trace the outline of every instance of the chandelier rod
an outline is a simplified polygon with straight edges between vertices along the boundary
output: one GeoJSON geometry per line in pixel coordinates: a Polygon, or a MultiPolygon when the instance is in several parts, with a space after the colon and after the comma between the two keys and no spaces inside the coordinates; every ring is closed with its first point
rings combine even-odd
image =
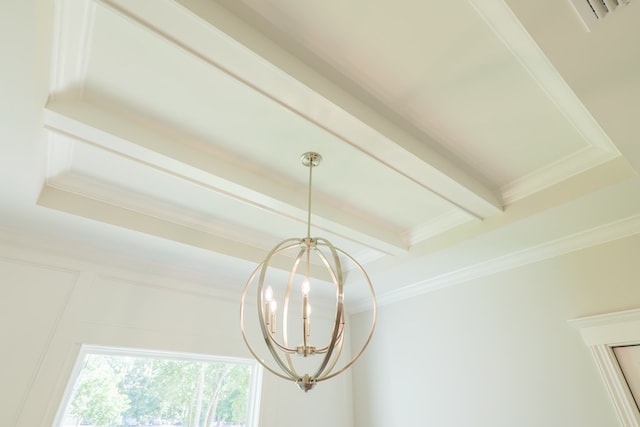
{"type": "Polygon", "coordinates": [[[312,192],[312,175],[313,167],[318,165],[319,161],[317,153],[312,153],[311,152],[303,154],[303,164],[307,164],[309,169],[308,189],[307,222],[307,238],[310,239],[311,219],[312,192]]]}

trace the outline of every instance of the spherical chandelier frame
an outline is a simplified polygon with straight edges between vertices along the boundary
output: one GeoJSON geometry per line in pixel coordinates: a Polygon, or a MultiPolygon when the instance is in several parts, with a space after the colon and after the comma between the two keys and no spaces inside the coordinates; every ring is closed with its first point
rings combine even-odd
{"type": "Polygon", "coordinates": [[[371,340],[376,325],[377,313],[377,304],[375,292],[371,280],[361,264],[346,252],[332,245],[327,239],[310,236],[312,169],[320,164],[322,157],[316,153],[310,152],[302,155],[301,161],[303,165],[309,167],[309,183],[308,206],[307,237],[286,239],[274,247],[267,256],[252,272],[242,292],[240,312],[240,325],[243,338],[249,350],[256,360],[268,371],[281,378],[293,381],[305,392],[313,388],[317,383],[334,377],[351,367],[363,353],[371,340]],[[340,358],[345,340],[346,323],[344,301],[344,275],[341,256],[348,260],[363,277],[369,291],[372,303],[372,317],[368,334],[360,348],[350,360],[338,369],[334,371],[340,358]],[[335,302],[332,328],[329,341],[325,346],[317,347],[311,345],[310,329],[310,307],[308,303],[311,261],[312,256],[317,257],[326,269],[335,289],[335,302]],[[281,340],[276,337],[276,310],[271,288],[265,285],[265,280],[273,258],[297,249],[297,254],[294,258],[284,294],[284,304],[282,308],[282,321],[281,340]],[[252,286],[257,280],[256,296],[257,314],[263,339],[276,365],[265,362],[251,344],[245,329],[245,311],[247,297],[252,286]],[[302,313],[302,344],[295,346],[289,344],[288,324],[291,295],[294,285],[294,278],[302,275],[304,279],[301,286],[303,298],[302,313]],[[317,368],[311,373],[299,374],[291,355],[306,357],[324,355],[317,368]],[[301,264],[305,271],[300,272],[301,264]]]}

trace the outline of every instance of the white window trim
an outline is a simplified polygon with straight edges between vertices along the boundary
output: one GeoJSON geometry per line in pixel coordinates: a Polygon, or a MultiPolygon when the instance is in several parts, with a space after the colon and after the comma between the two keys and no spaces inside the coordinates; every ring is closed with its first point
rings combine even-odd
{"type": "Polygon", "coordinates": [[[579,330],[585,343],[589,348],[594,358],[611,397],[623,427],[640,427],[640,413],[613,351],[613,347],[629,345],[640,345],[640,309],[625,311],[570,320],[569,324],[579,330]]]}
{"type": "Polygon", "coordinates": [[[75,363],[56,413],[53,426],[57,427],[61,425],[67,407],[72,396],[73,390],[84,364],[86,357],[91,354],[171,359],[176,360],[185,360],[199,362],[222,362],[247,365],[251,367],[251,381],[249,388],[247,427],[258,427],[259,423],[260,403],[263,373],[262,366],[253,359],[245,359],[223,356],[152,350],[117,347],[86,345],[81,345],[75,363]]]}

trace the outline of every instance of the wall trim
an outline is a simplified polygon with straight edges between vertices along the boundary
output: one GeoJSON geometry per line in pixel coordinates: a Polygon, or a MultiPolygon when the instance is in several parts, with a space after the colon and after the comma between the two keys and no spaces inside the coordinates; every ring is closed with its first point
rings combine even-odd
{"type": "MultiPolygon", "coordinates": [[[[386,292],[378,295],[378,306],[388,305],[415,297],[422,294],[515,268],[591,247],[640,233],[640,215],[635,215],[614,222],[582,231],[574,234],[475,264],[438,276],[429,278],[390,292],[386,292]]],[[[351,313],[366,311],[369,307],[359,303],[354,305],[351,313]]]]}

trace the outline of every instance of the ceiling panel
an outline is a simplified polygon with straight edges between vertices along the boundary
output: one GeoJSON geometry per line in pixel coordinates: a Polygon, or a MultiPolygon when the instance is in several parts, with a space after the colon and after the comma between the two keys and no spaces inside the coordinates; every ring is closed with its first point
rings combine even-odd
{"type": "MultiPolygon", "coordinates": [[[[592,33],[578,33],[570,3],[549,21],[554,31],[547,33],[545,20],[551,1],[471,0],[464,2],[338,2],[312,4],[281,0],[57,0],[40,9],[38,68],[50,81],[36,82],[28,72],[9,90],[3,117],[18,117],[0,127],[5,155],[0,160],[13,185],[3,187],[1,226],[28,233],[15,241],[50,242],[54,249],[138,268],[152,266],[181,278],[202,275],[203,281],[237,288],[274,243],[305,231],[307,174],[298,161],[303,151],[319,150],[325,159],[314,173],[313,233],[325,236],[366,264],[379,292],[402,297],[523,262],[583,245],[582,233],[592,232],[604,241],[611,227],[636,212],[637,184],[633,143],[638,132],[633,113],[634,74],[638,60],[614,47],[637,39],[633,17],[611,16],[615,28],[605,25],[592,33]],[[611,140],[626,150],[623,159],[611,140]],[[535,32],[535,41],[520,21],[535,32]],[[589,41],[598,55],[591,59],[589,41]],[[519,9],[517,18],[507,5],[519,9]]],[[[6,68],[20,76],[22,54],[6,68]]],[[[38,44],[22,41],[25,52],[38,44]]]]}
{"type": "Polygon", "coordinates": [[[381,107],[422,132],[426,145],[434,140],[488,182],[508,204],[619,155],[616,149],[550,64],[510,10],[501,1],[427,2],[418,5],[408,1],[394,2],[378,1],[345,5],[338,1],[303,6],[290,0],[255,1],[222,2],[304,57],[316,61],[344,77],[353,91],[371,95],[381,107]]]}
{"type": "MultiPolygon", "coordinates": [[[[319,229],[330,233],[345,248],[369,260],[405,252],[424,240],[463,223],[480,218],[445,193],[424,184],[425,176],[434,173],[429,163],[420,166],[428,174],[379,157],[378,152],[368,150],[368,144],[385,144],[392,149],[394,143],[270,64],[171,2],[164,2],[165,10],[182,11],[182,20],[217,40],[212,46],[187,36],[191,33],[173,24],[162,30],[118,5],[86,0],[71,3],[84,6],[84,14],[62,2],[58,25],[67,24],[57,40],[52,96],[47,107],[46,125],[50,132],[48,185],[58,190],[46,198],[51,205],[64,206],[50,201],[61,191],[203,231],[253,247],[264,248],[288,236],[288,231],[300,227],[306,219],[307,172],[298,162],[304,151],[319,151],[325,159],[314,175],[313,224],[319,229]],[[302,108],[288,102],[297,97],[310,99],[302,108]],[[256,77],[261,69],[272,80],[256,77]],[[85,44],[77,43],[76,36],[85,35],[85,44]],[[362,128],[374,139],[364,139],[362,128]],[[318,122],[325,115],[330,121],[318,122]]],[[[145,17],[158,24],[164,16],[145,17]]],[[[135,229],[139,220],[131,220],[128,226],[135,229]]]]}

